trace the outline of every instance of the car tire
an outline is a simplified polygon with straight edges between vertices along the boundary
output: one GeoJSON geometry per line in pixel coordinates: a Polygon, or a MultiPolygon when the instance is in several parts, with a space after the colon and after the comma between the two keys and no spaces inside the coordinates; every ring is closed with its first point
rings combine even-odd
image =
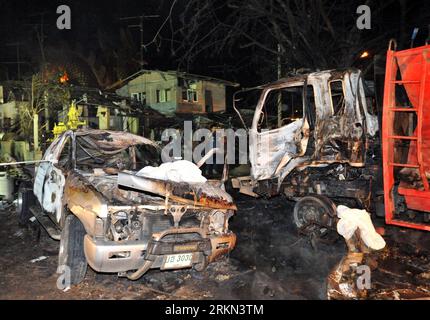
{"type": "Polygon", "coordinates": [[[318,195],[310,195],[302,198],[295,203],[293,214],[293,221],[295,226],[298,231],[304,234],[311,234],[320,229],[323,224],[323,219],[328,225],[334,224],[337,215],[335,204],[331,200],[326,197],[318,195]]]}
{"type": "Polygon", "coordinates": [[[193,269],[198,272],[202,272],[207,269],[208,263],[208,257],[206,256],[204,256],[202,261],[198,263],[193,265],[193,269]]]}
{"type": "Polygon", "coordinates": [[[19,184],[18,192],[16,210],[20,227],[28,224],[29,220],[32,216],[32,214],[29,207],[35,203],[35,196],[34,196],[31,183],[27,182],[23,182],[19,184]]]}
{"type": "Polygon", "coordinates": [[[87,269],[87,263],[84,251],[84,237],[86,233],[84,226],[78,218],[74,214],[69,214],[65,219],[64,228],[63,226],[60,242],[60,246],[58,264],[58,272],[64,272],[70,276],[70,280],[67,284],[74,285],[79,284],[85,277],[87,269]]]}

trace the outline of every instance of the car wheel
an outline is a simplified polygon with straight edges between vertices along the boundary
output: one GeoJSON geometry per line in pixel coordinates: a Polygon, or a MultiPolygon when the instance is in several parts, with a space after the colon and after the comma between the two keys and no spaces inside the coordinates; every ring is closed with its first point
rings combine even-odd
{"type": "Polygon", "coordinates": [[[65,273],[66,277],[64,280],[71,285],[79,284],[84,279],[87,268],[87,263],[84,251],[84,237],[86,233],[85,229],[80,220],[75,215],[71,214],[66,217],[60,240],[60,245],[58,265],[58,270],[65,273]],[[67,275],[69,275],[69,279],[67,279],[67,275]]]}
{"type": "Polygon", "coordinates": [[[193,265],[193,269],[198,272],[202,272],[207,268],[208,264],[208,260],[207,256],[204,256],[202,261],[198,263],[193,265]]]}
{"type": "Polygon", "coordinates": [[[293,220],[295,225],[299,232],[304,234],[321,233],[325,233],[335,226],[336,218],[336,207],[332,201],[325,197],[317,195],[313,195],[311,196],[306,196],[300,199],[295,205],[293,215],[293,220]]]}
{"type": "Polygon", "coordinates": [[[18,192],[16,210],[18,217],[19,225],[24,226],[28,224],[29,220],[32,216],[32,214],[30,210],[30,206],[35,203],[35,196],[34,196],[31,184],[28,182],[23,182],[19,184],[18,192]]]}

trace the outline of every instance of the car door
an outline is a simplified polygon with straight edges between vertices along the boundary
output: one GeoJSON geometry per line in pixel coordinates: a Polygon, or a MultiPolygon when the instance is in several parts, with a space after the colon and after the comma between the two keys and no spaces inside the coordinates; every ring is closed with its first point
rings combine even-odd
{"type": "Polygon", "coordinates": [[[315,132],[316,149],[312,161],[325,163],[342,162],[347,162],[352,165],[361,166],[364,164],[365,151],[365,128],[367,127],[363,110],[367,110],[366,106],[366,102],[359,93],[359,79],[354,73],[351,77],[347,72],[341,76],[332,77],[326,81],[320,81],[321,98],[322,102],[319,109],[319,115],[315,132]]]}
{"type": "Polygon", "coordinates": [[[34,182],[34,193],[44,211],[52,216],[52,218],[59,223],[63,212],[63,203],[62,203],[65,181],[65,172],[67,165],[71,164],[72,155],[71,152],[71,146],[74,140],[72,131],[67,131],[53,142],[44,154],[43,161],[37,166],[35,179],[34,182]]]}
{"type": "Polygon", "coordinates": [[[250,141],[249,148],[251,167],[251,176],[256,180],[262,180],[279,177],[282,168],[292,159],[302,154],[306,148],[308,132],[308,122],[303,115],[303,83],[296,83],[279,88],[269,88],[263,91],[261,98],[257,106],[253,121],[249,134],[250,141]],[[281,103],[281,110],[277,107],[281,103]]]}

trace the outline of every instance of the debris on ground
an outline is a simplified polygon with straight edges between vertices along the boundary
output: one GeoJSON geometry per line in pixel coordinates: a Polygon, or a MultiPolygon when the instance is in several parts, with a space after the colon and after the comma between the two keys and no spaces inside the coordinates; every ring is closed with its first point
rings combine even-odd
{"type": "MultiPolygon", "coordinates": [[[[160,300],[185,299],[327,299],[327,290],[326,279],[331,270],[335,267],[346,253],[346,242],[340,241],[330,245],[320,244],[316,253],[307,240],[298,235],[291,223],[292,206],[282,198],[267,200],[252,200],[239,198],[239,209],[238,216],[232,219],[230,226],[238,235],[238,246],[226,257],[215,263],[211,264],[202,272],[186,269],[169,272],[153,270],[137,281],[130,281],[113,274],[104,274],[96,273],[89,269],[83,282],[77,286],[73,286],[66,292],[57,289],[57,261],[55,254],[59,248],[59,242],[52,240],[43,230],[37,233],[36,225],[25,228],[19,227],[16,215],[8,212],[12,217],[4,221],[0,228],[0,237],[3,241],[0,258],[0,283],[3,289],[0,293],[0,299],[156,299],[160,300]],[[50,257],[41,263],[29,263],[33,258],[43,256],[50,257]],[[264,213],[264,217],[274,222],[270,224],[262,224],[258,213],[264,213]],[[18,231],[22,232],[22,240],[10,236],[18,231]],[[221,282],[217,278],[225,278],[230,277],[221,282]],[[271,271],[275,265],[276,273],[271,271]]],[[[387,248],[362,258],[372,269],[372,289],[367,290],[367,299],[394,299],[396,293],[399,299],[422,299],[430,295],[430,283],[426,275],[430,269],[430,237],[425,233],[406,231],[393,227],[385,227],[387,248]]],[[[384,224],[382,220],[377,227],[384,224]]]]}
{"type": "Polygon", "coordinates": [[[366,246],[373,250],[380,250],[384,248],[386,244],[384,240],[381,235],[377,233],[370,217],[370,214],[366,210],[352,209],[342,205],[337,206],[337,213],[339,220],[337,224],[337,229],[338,233],[344,237],[347,241],[352,238],[354,234],[358,231],[360,239],[363,241],[366,246]]]}
{"type": "Polygon", "coordinates": [[[221,282],[225,281],[231,278],[230,277],[229,275],[223,275],[221,274],[216,276],[216,280],[220,281],[221,282]]]}
{"type": "MultiPolygon", "coordinates": [[[[327,281],[327,299],[373,299],[394,300],[417,299],[430,299],[430,278],[427,270],[430,266],[429,251],[430,240],[427,233],[420,231],[410,230],[406,233],[396,227],[384,227],[385,239],[383,244],[387,243],[384,249],[376,251],[369,248],[362,239],[360,229],[355,229],[355,233],[347,241],[348,253],[333,270],[329,275],[327,281]]],[[[372,245],[378,245],[375,247],[382,247],[382,241],[374,235],[372,245]]],[[[373,227],[369,229],[373,233],[373,227]]]]}
{"type": "Polygon", "coordinates": [[[34,263],[42,261],[48,258],[47,256],[40,256],[40,257],[30,260],[30,263],[34,263]]]}

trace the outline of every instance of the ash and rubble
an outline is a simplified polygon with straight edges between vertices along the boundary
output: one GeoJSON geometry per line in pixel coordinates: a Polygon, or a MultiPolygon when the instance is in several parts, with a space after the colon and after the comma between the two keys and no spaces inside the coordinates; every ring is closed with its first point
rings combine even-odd
{"type": "MultiPolygon", "coordinates": [[[[152,270],[138,281],[132,281],[109,274],[102,274],[89,270],[83,282],[65,292],[56,288],[57,277],[56,270],[57,264],[58,242],[53,240],[34,223],[25,228],[20,228],[13,207],[0,212],[1,225],[0,230],[1,246],[0,269],[0,299],[207,299],[327,299],[327,277],[330,273],[347,253],[345,242],[341,239],[333,244],[318,243],[315,250],[311,245],[309,240],[298,235],[290,221],[292,205],[281,198],[266,200],[253,200],[239,195],[237,202],[240,219],[233,217],[231,227],[238,235],[238,245],[227,257],[208,266],[204,272],[198,272],[187,269],[167,272],[152,270]],[[33,263],[29,261],[42,256],[47,258],[33,263]]],[[[384,250],[369,255],[377,266],[372,272],[372,289],[367,291],[366,299],[422,299],[430,296],[429,258],[430,239],[426,233],[385,226],[385,238],[387,245],[384,250]]],[[[345,276],[355,280],[355,274],[345,274],[345,276]]],[[[376,225],[383,225],[383,221],[375,220],[376,225]]]]}

